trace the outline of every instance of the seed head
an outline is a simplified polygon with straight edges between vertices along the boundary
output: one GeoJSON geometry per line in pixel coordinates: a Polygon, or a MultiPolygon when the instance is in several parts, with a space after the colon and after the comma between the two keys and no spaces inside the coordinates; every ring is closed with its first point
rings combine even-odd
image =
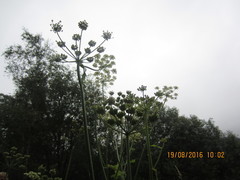
{"type": "Polygon", "coordinates": [[[65,47],[65,42],[61,41],[57,41],[57,45],[62,48],[65,47]]]}
{"type": "Polygon", "coordinates": [[[92,57],[88,57],[87,60],[89,62],[93,62],[94,58],[92,57]]]}
{"type": "Polygon", "coordinates": [[[86,30],[88,26],[88,23],[84,20],[85,21],[80,21],[78,24],[78,25],[81,30],[86,30]]]}
{"type": "Polygon", "coordinates": [[[53,22],[53,19],[52,22],[50,25],[52,29],[51,30],[55,33],[61,32],[62,30],[63,25],[61,25],[61,21],[60,21],[56,23],[53,22]]]}
{"type": "Polygon", "coordinates": [[[90,48],[86,48],[85,51],[88,55],[89,54],[91,53],[91,49],[90,48]]]}
{"type": "Polygon", "coordinates": [[[74,34],[72,37],[72,39],[77,41],[81,39],[81,36],[78,34],[74,34]]]}
{"type": "Polygon", "coordinates": [[[78,46],[77,48],[77,45],[72,45],[71,48],[73,50],[77,50],[78,46]]]}
{"type": "Polygon", "coordinates": [[[76,56],[80,56],[81,55],[81,51],[75,51],[76,56]]]}
{"type": "Polygon", "coordinates": [[[90,43],[88,43],[90,47],[94,47],[96,44],[96,42],[92,40],[90,41],[88,42],[90,43]]]}
{"type": "Polygon", "coordinates": [[[100,53],[101,53],[105,51],[105,48],[104,47],[100,47],[96,50],[100,53]]]}
{"type": "Polygon", "coordinates": [[[108,31],[105,32],[104,30],[103,33],[102,37],[106,40],[107,40],[111,39],[112,33],[108,31]]]}

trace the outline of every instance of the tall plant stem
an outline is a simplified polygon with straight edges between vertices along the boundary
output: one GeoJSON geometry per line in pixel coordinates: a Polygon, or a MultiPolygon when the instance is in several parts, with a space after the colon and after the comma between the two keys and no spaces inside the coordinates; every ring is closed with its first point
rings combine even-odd
{"type": "Polygon", "coordinates": [[[97,134],[98,136],[97,125],[97,120],[95,123],[95,137],[96,139],[98,152],[101,165],[103,171],[104,179],[107,180],[108,180],[106,173],[105,168],[104,162],[101,149],[100,143],[97,134]]]}
{"type": "Polygon", "coordinates": [[[100,144],[98,141],[97,144],[98,150],[100,162],[102,167],[104,178],[106,180],[108,180],[107,175],[105,169],[105,167],[102,155],[100,144]]]}
{"type": "Polygon", "coordinates": [[[144,146],[141,152],[141,153],[137,166],[134,178],[134,180],[137,180],[137,176],[139,169],[142,159],[146,146],[146,144],[144,144],[144,146]]]}
{"type": "Polygon", "coordinates": [[[155,169],[159,161],[162,154],[162,153],[165,143],[163,143],[162,147],[159,153],[157,160],[154,165],[154,167],[155,169]]]}
{"type": "MultiPolygon", "coordinates": [[[[115,175],[114,179],[117,179],[118,172],[123,169],[123,163],[124,165],[123,160],[124,153],[123,150],[124,152],[123,147],[123,143],[124,145],[123,140],[123,136],[122,138],[123,134],[121,132],[120,134],[120,140],[121,142],[119,151],[118,152],[117,140],[115,140],[116,142],[116,153],[118,161],[118,167],[116,172],[115,170],[115,175]]],[[[123,179],[122,175],[121,177],[121,180],[123,179]]]]}
{"type": "Polygon", "coordinates": [[[127,172],[127,178],[128,180],[132,180],[131,165],[130,156],[130,152],[129,139],[129,135],[127,132],[126,137],[126,148],[127,162],[127,170],[128,174],[127,172]]]}
{"type": "Polygon", "coordinates": [[[80,72],[79,62],[77,62],[77,74],[80,87],[81,98],[82,106],[83,115],[84,125],[84,129],[86,141],[88,152],[89,160],[90,164],[90,168],[91,172],[92,180],[95,180],[95,178],[93,164],[91,149],[89,136],[88,129],[88,124],[86,112],[86,108],[85,95],[83,84],[83,83],[80,72]]]}
{"type": "Polygon", "coordinates": [[[149,180],[153,180],[153,165],[151,151],[150,138],[150,134],[149,125],[147,112],[145,112],[144,120],[145,122],[145,126],[146,130],[145,131],[146,135],[146,139],[147,153],[148,160],[149,166],[149,180]]]}
{"type": "MultiPolygon", "coordinates": [[[[110,147],[109,146],[110,133],[108,129],[107,131],[106,134],[107,132],[106,137],[106,145],[105,154],[106,152],[105,161],[106,165],[110,164],[109,163],[109,151],[108,151],[110,147]]],[[[107,176],[109,179],[109,168],[107,168],[106,171],[107,176]]]]}
{"type": "Polygon", "coordinates": [[[67,168],[67,169],[64,180],[67,180],[68,178],[69,173],[72,160],[73,152],[75,147],[75,143],[71,149],[71,151],[68,163],[67,168]]]}

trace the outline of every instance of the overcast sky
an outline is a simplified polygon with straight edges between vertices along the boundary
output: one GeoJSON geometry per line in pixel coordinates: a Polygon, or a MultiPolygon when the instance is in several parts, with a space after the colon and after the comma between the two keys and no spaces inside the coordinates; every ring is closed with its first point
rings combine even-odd
{"type": "MultiPolygon", "coordinates": [[[[41,33],[45,39],[49,39],[54,44],[56,38],[50,30],[50,24],[52,19],[56,21],[62,20],[64,28],[63,38],[70,42],[72,34],[78,32],[77,23],[81,20],[85,20],[89,23],[89,27],[84,36],[86,42],[91,39],[100,42],[103,29],[113,32],[114,39],[105,44],[107,54],[113,54],[116,58],[118,74],[116,83],[112,89],[119,91],[131,90],[135,92],[140,85],[146,85],[151,95],[155,86],[174,85],[179,87],[179,96],[177,100],[169,102],[168,106],[176,106],[180,111],[180,115],[196,114],[199,118],[207,120],[211,117],[222,131],[230,130],[240,135],[240,8],[240,0],[234,0],[85,0],[37,0],[0,0],[0,22],[1,26],[0,33],[0,54],[9,46],[20,42],[20,36],[24,27],[32,33],[41,33]]],[[[10,94],[14,92],[14,88],[10,78],[4,72],[4,58],[0,56],[0,93],[10,94]]]]}

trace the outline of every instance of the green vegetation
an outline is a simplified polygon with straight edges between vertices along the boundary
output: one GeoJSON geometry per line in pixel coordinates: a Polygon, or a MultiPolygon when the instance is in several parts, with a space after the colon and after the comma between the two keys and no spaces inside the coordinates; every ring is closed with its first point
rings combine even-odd
{"type": "Polygon", "coordinates": [[[88,43],[89,47],[82,50],[82,39],[83,33],[88,27],[87,21],[80,21],[78,25],[80,29],[80,34],[74,34],[72,38],[74,43],[68,47],[61,37],[62,27],[61,22],[51,24],[52,30],[59,37],[58,46],[62,49],[64,54],[59,54],[39,35],[34,35],[25,30],[22,35],[23,44],[10,46],[3,54],[7,63],[6,71],[12,75],[16,88],[15,94],[11,96],[0,94],[0,171],[7,172],[10,180],[21,180],[25,179],[38,180],[67,180],[84,179],[123,180],[198,179],[237,179],[240,175],[240,153],[240,139],[230,132],[224,134],[211,120],[206,121],[194,116],[186,117],[180,116],[177,109],[166,106],[167,101],[177,99],[177,87],[156,87],[154,96],[147,95],[147,87],[142,85],[137,90],[141,93],[141,97],[130,91],[122,92],[107,92],[107,88],[113,84],[116,78],[115,59],[113,55],[101,55],[105,49],[102,45],[107,41],[111,39],[112,33],[103,32],[103,41],[98,45],[92,39],[88,43]],[[72,66],[66,64],[71,63],[76,64],[76,70],[71,70],[72,66]]]}

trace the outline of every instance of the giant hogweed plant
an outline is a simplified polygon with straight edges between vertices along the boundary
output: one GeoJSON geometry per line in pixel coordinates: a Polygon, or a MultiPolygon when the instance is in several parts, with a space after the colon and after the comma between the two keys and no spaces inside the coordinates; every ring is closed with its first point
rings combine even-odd
{"type": "MultiPolygon", "coordinates": [[[[104,53],[105,49],[102,45],[107,41],[112,38],[112,33],[108,31],[103,31],[102,38],[103,36],[103,40],[98,46],[95,41],[91,40],[88,42],[88,46],[83,50],[82,46],[82,42],[83,32],[87,30],[89,24],[85,20],[79,22],[78,25],[80,30],[80,34],[73,34],[72,39],[74,42],[71,47],[67,46],[65,41],[61,38],[60,34],[63,30],[63,26],[60,21],[56,23],[52,21],[51,25],[51,29],[57,36],[59,40],[57,44],[64,52],[64,54],[56,55],[57,56],[53,59],[58,62],[71,63],[75,63],[76,65],[78,81],[80,89],[81,97],[83,118],[84,124],[84,129],[87,147],[88,152],[91,176],[92,180],[95,180],[93,161],[90,142],[88,124],[87,114],[86,109],[86,103],[84,85],[84,80],[86,76],[86,71],[89,70],[93,71],[97,81],[101,85],[103,90],[107,83],[111,83],[115,80],[115,76],[109,75],[112,73],[117,73],[113,66],[115,64],[114,60],[114,56],[104,55],[102,59],[99,53],[104,53]],[[70,61],[68,57],[71,57],[70,61]]],[[[68,168],[65,179],[67,179],[67,173],[68,175],[69,166],[68,168]]]]}
{"type": "MultiPolygon", "coordinates": [[[[157,86],[154,96],[150,97],[145,94],[146,86],[142,86],[137,89],[142,93],[142,96],[138,96],[130,91],[125,93],[119,92],[114,97],[114,92],[110,92],[110,97],[106,99],[102,105],[96,107],[96,112],[97,110],[99,120],[108,128],[108,133],[111,132],[111,142],[105,141],[102,142],[109,143],[114,147],[116,161],[111,163],[107,162],[103,162],[104,169],[109,168],[112,172],[111,178],[116,180],[120,179],[137,180],[139,170],[144,154],[147,155],[149,170],[149,180],[158,179],[158,173],[156,167],[159,162],[166,139],[161,139],[158,144],[151,144],[151,133],[154,127],[160,119],[160,113],[168,99],[176,99],[177,95],[176,91],[178,87],[169,87],[165,86],[161,89],[157,86]],[[133,156],[135,145],[140,141],[144,143],[140,157],[133,156]],[[157,158],[153,162],[152,155],[152,151],[158,151],[157,158]],[[132,165],[135,164],[135,173],[132,172],[132,165]]],[[[103,139],[106,137],[104,133],[98,136],[103,139]]],[[[102,146],[108,147],[107,143],[102,146]]]]}
{"type": "MultiPolygon", "coordinates": [[[[114,60],[114,56],[105,55],[101,57],[100,53],[104,52],[105,49],[102,45],[112,37],[112,33],[104,31],[102,36],[104,40],[97,46],[95,41],[91,40],[88,44],[89,46],[82,51],[81,46],[83,33],[88,27],[88,23],[85,21],[80,21],[78,25],[80,29],[80,34],[75,34],[71,37],[74,41],[70,49],[62,39],[60,35],[62,31],[61,21],[57,23],[52,22],[51,26],[53,32],[57,34],[59,41],[56,41],[58,45],[66,54],[56,55],[55,62],[74,63],[76,64],[78,80],[80,88],[81,95],[84,129],[90,165],[90,170],[92,179],[95,179],[90,141],[89,139],[88,124],[86,108],[86,103],[84,87],[84,81],[87,69],[88,69],[94,72],[95,80],[96,84],[102,89],[103,98],[102,99],[101,105],[95,105],[94,108],[99,116],[96,118],[94,131],[99,157],[103,172],[104,179],[120,179],[137,180],[139,171],[144,154],[146,154],[148,160],[149,174],[149,180],[158,179],[158,173],[156,167],[160,159],[166,139],[162,139],[156,144],[151,144],[151,133],[154,127],[157,123],[160,117],[160,113],[168,99],[176,99],[177,95],[175,91],[178,87],[169,87],[165,86],[161,89],[157,86],[154,96],[150,97],[145,94],[146,86],[142,86],[137,89],[142,93],[142,96],[137,96],[129,90],[125,93],[119,92],[114,97],[114,92],[110,92],[110,96],[105,98],[105,89],[108,85],[112,85],[116,77],[112,74],[116,74],[116,69],[112,68],[115,64],[114,60]],[[101,147],[105,147],[107,151],[109,146],[113,146],[115,154],[116,160],[115,162],[109,162],[108,152],[102,152],[101,147]],[[139,157],[132,156],[134,152],[134,145],[140,141],[144,143],[142,151],[139,157]],[[152,156],[152,151],[158,150],[158,155],[154,162],[152,156]],[[135,172],[132,172],[132,167],[135,163],[135,172]],[[113,172],[109,178],[109,170],[113,172]],[[66,59],[71,56],[70,60],[66,59]]],[[[69,162],[65,178],[67,179],[71,160],[69,162]]]]}

